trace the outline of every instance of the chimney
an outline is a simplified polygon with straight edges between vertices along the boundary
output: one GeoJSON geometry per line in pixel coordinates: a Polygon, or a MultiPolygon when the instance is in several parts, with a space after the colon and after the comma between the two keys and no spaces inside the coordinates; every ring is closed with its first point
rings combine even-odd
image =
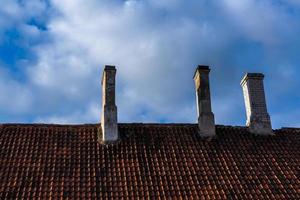
{"type": "Polygon", "coordinates": [[[211,137],[215,136],[215,125],[214,114],[212,113],[211,106],[210,90],[209,81],[209,73],[210,71],[209,66],[205,66],[199,65],[196,70],[194,76],[195,85],[196,89],[196,100],[197,104],[198,120],[199,132],[201,136],[206,137],[211,137]]]}
{"type": "Polygon", "coordinates": [[[115,82],[116,70],[115,66],[110,66],[106,65],[104,71],[103,70],[102,83],[102,111],[101,122],[102,134],[102,138],[99,138],[100,141],[105,142],[114,142],[114,141],[118,140],[118,134],[117,113],[117,107],[115,104],[115,82]]]}
{"type": "Polygon", "coordinates": [[[269,114],[268,115],[265,97],[264,87],[263,83],[264,75],[260,73],[247,73],[241,81],[241,85],[243,89],[247,118],[246,124],[248,127],[250,132],[255,134],[264,135],[269,135],[273,133],[269,114]]]}

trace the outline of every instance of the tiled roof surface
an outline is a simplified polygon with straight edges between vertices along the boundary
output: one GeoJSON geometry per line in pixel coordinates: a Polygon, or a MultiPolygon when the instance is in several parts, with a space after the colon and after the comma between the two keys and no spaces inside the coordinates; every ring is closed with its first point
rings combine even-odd
{"type": "Polygon", "coordinates": [[[246,128],[217,126],[217,139],[207,141],[199,137],[197,133],[197,125],[189,124],[173,124],[166,125],[152,124],[119,124],[119,131],[122,139],[116,144],[105,145],[97,142],[98,125],[29,125],[8,124],[0,126],[0,199],[59,199],[129,199],[138,198],[163,199],[167,198],[178,199],[199,199],[203,198],[212,199],[300,199],[300,133],[295,129],[284,129],[276,131],[275,136],[256,136],[247,132],[246,128]]]}

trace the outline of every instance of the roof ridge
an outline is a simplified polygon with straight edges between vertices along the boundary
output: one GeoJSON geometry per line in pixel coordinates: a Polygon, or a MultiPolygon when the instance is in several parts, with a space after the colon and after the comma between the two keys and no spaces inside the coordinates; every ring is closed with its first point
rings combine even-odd
{"type": "Polygon", "coordinates": [[[243,129],[248,128],[246,126],[234,125],[227,125],[217,124],[216,127],[219,128],[236,128],[243,129]]]}
{"type": "Polygon", "coordinates": [[[56,127],[54,126],[63,127],[70,127],[77,126],[75,127],[80,126],[91,126],[100,125],[99,123],[97,124],[98,123],[93,124],[89,123],[85,124],[54,124],[48,123],[50,124],[44,123],[2,123],[1,125],[0,123],[0,127],[9,126],[21,126],[42,127],[42,126],[47,127],[56,127]]]}
{"type": "Polygon", "coordinates": [[[300,128],[292,127],[283,127],[279,129],[276,129],[276,131],[286,131],[284,132],[290,131],[298,133],[299,132],[300,134],[300,128]]]}
{"type": "MultiPolygon", "coordinates": [[[[0,123],[0,128],[2,128],[6,126],[27,127],[91,127],[98,126],[101,124],[99,123],[93,123],[73,124],[60,124],[48,123],[50,124],[44,123],[0,123]]],[[[128,123],[124,122],[122,123],[118,123],[118,125],[123,126],[143,126],[150,127],[148,126],[163,127],[171,127],[169,126],[176,127],[193,127],[199,125],[196,123],[157,123],[145,122],[147,123],[142,122],[138,122],[128,123]]],[[[248,128],[246,126],[234,125],[228,125],[216,124],[216,128],[219,129],[232,129],[243,130],[248,128]]],[[[300,132],[300,128],[294,127],[283,127],[276,129],[272,129],[276,132],[284,131],[285,132],[296,132],[296,133],[300,132]]]]}

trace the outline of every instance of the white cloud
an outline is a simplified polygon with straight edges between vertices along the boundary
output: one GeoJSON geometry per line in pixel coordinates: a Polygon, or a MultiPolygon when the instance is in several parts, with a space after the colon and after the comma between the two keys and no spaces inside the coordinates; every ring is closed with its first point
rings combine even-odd
{"type": "MultiPolygon", "coordinates": [[[[207,24],[197,23],[189,19],[183,14],[167,20],[158,21],[154,18],[161,14],[161,3],[158,10],[155,6],[150,8],[151,12],[148,11],[149,5],[142,2],[131,2],[123,4],[107,4],[103,7],[95,2],[84,6],[78,1],[66,2],[54,1],[54,6],[62,14],[50,22],[48,28],[54,39],[54,43],[49,46],[37,48],[39,57],[39,63],[29,71],[35,83],[42,87],[50,86],[57,89],[57,93],[61,92],[73,98],[77,98],[68,92],[73,92],[72,88],[77,88],[81,95],[88,97],[81,85],[92,79],[100,81],[100,74],[94,75],[97,67],[106,63],[118,64],[118,77],[121,83],[118,96],[121,102],[135,102],[135,108],[138,114],[129,116],[127,111],[132,109],[132,103],[120,103],[120,118],[124,120],[138,120],[141,111],[146,112],[147,120],[156,120],[160,118],[173,119],[172,115],[178,115],[176,119],[193,120],[195,113],[178,116],[181,110],[188,106],[187,99],[194,94],[189,92],[193,91],[191,76],[193,72],[193,61],[188,61],[192,55],[187,54],[193,49],[194,38],[199,37],[199,42],[215,38],[207,24]],[[132,96],[128,95],[127,90],[132,90],[132,96]],[[86,75],[85,71],[93,72],[86,75]]],[[[163,5],[166,9],[168,5],[163,5]]],[[[97,86],[89,86],[95,88],[97,86]]]]}
{"type": "Polygon", "coordinates": [[[32,95],[30,89],[16,81],[11,79],[11,77],[7,71],[3,69],[2,70],[0,65],[0,89],[1,93],[0,98],[0,113],[4,113],[8,112],[13,115],[19,114],[18,115],[30,112],[30,106],[32,102],[31,95],[32,95]]]}
{"type": "Polygon", "coordinates": [[[63,124],[80,124],[84,122],[88,123],[89,122],[95,120],[96,118],[99,123],[100,121],[100,116],[99,109],[100,109],[98,105],[94,104],[91,104],[87,106],[87,109],[82,111],[76,110],[72,112],[70,112],[66,114],[59,114],[61,115],[54,114],[44,117],[38,117],[33,121],[36,123],[44,123],[63,124]]]}
{"type": "MultiPolygon", "coordinates": [[[[195,66],[199,64],[208,64],[212,66],[212,91],[215,115],[218,123],[227,123],[244,121],[238,119],[243,111],[243,101],[239,84],[239,80],[248,65],[244,63],[253,60],[238,60],[243,52],[240,46],[241,41],[258,44],[262,50],[262,54],[267,53],[268,59],[280,59],[267,52],[272,52],[289,39],[296,38],[296,30],[300,30],[295,21],[282,6],[275,4],[268,0],[261,1],[251,0],[240,2],[231,0],[215,1],[203,1],[193,0],[188,3],[175,0],[162,1],[152,0],[136,1],[132,0],[128,1],[92,1],[72,0],[62,1],[54,0],[49,2],[52,13],[46,24],[47,31],[42,32],[35,27],[24,23],[24,18],[39,16],[48,7],[40,1],[31,0],[22,7],[26,10],[20,11],[21,6],[15,2],[3,9],[2,13],[16,13],[14,21],[21,21],[19,27],[27,37],[49,37],[49,42],[36,45],[31,48],[36,54],[37,62],[26,66],[27,82],[20,88],[30,90],[32,95],[31,99],[27,105],[27,110],[34,110],[32,114],[39,117],[33,121],[46,122],[99,122],[101,100],[100,85],[102,67],[106,64],[112,64],[117,65],[117,102],[121,121],[154,121],[195,122],[196,118],[194,86],[192,78],[195,66]],[[31,15],[29,10],[38,10],[31,15]]],[[[269,62],[255,57],[257,64],[264,64],[269,62]]],[[[259,66],[256,70],[268,70],[259,66]]]]}
{"type": "Polygon", "coordinates": [[[35,0],[20,1],[14,0],[1,0],[0,13],[0,26],[3,28],[12,27],[16,25],[21,24],[30,18],[40,16],[41,14],[45,14],[45,12],[47,8],[45,1],[35,0]]]}
{"type": "MultiPolygon", "coordinates": [[[[76,89],[87,100],[86,86],[92,87],[95,92],[98,85],[84,84],[92,80],[100,80],[100,73],[95,74],[100,66],[107,63],[118,65],[118,77],[120,84],[118,98],[122,102],[135,102],[135,105],[143,105],[142,108],[134,107],[139,111],[151,112],[145,116],[154,115],[158,118],[176,119],[171,116],[179,113],[189,105],[185,102],[189,97],[188,92],[193,91],[191,77],[194,69],[189,60],[190,56],[185,50],[193,43],[192,38],[205,36],[210,37],[207,27],[201,24],[196,24],[192,21],[187,19],[179,21],[175,18],[163,22],[151,21],[159,13],[149,13],[144,4],[139,2],[123,4],[107,4],[104,9],[100,6],[81,6],[80,1],[69,3],[62,3],[57,1],[53,3],[62,14],[50,22],[48,26],[49,30],[52,35],[54,42],[50,45],[38,47],[39,63],[29,70],[29,75],[35,84],[42,88],[54,88],[58,92],[73,98],[81,98],[72,94],[72,88],[76,89]],[[132,96],[128,96],[128,90],[132,90],[132,96]],[[149,24],[142,24],[145,20],[149,24]],[[180,105],[179,109],[173,108],[180,105]]],[[[124,120],[139,120],[137,115],[129,116],[127,111],[132,109],[130,103],[120,103],[120,118],[124,120]],[[127,114],[125,116],[121,111],[127,114]]],[[[177,116],[188,121],[194,118],[194,113],[189,115],[177,116]]],[[[190,96],[195,95],[190,92],[190,96]]]]}
{"type": "Polygon", "coordinates": [[[238,30],[242,32],[242,35],[259,42],[269,45],[273,45],[279,42],[285,42],[281,38],[287,34],[292,34],[289,30],[293,25],[297,21],[295,21],[290,17],[286,7],[268,0],[246,0],[242,1],[228,0],[223,0],[224,9],[226,13],[234,23],[237,26],[238,30]]]}

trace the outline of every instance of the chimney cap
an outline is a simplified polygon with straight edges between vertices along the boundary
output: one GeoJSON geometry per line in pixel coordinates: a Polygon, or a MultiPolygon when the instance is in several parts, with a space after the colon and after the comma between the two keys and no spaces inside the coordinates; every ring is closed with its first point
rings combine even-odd
{"type": "Polygon", "coordinates": [[[198,65],[195,71],[193,78],[195,78],[195,76],[197,72],[197,71],[208,72],[210,71],[210,67],[207,65],[198,65]]]}
{"type": "Polygon", "coordinates": [[[250,79],[260,79],[260,80],[264,79],[264,74],[260,73],[246,73],[242,79],[240,84],[243,85],[244,85],[247,80],[250,79]]]}
{"type": "Polygon", "coordinates": [[[102,74],[101,84],[103,84],[104,75],[105,71],[115,71],[116,73],[116,67],[113,65],[105,65],[104,69],[102,73],[102,74]]]}
{"type": "Polygon", "coordinates": [[[113,65],[105,65],[104,71],[105,70],[116,70],[116,67],[113,65]]]}

